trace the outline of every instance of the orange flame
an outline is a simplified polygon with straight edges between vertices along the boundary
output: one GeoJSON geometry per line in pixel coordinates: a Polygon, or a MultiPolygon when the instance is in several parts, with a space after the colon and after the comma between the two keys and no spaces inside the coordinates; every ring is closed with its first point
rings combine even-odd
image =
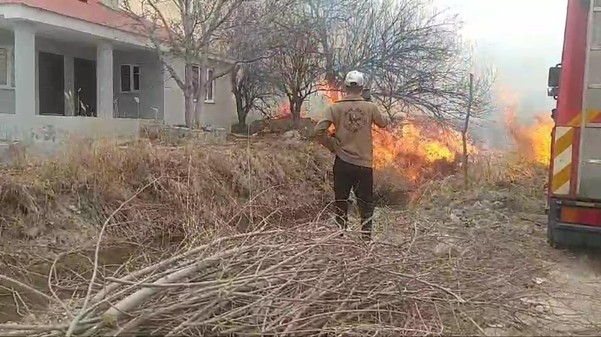
{"type": "MultiPolygon", "coordinates": [[[[448,128],[443,128],[430,121],[413,119],[399,126],[380,129],[374,126],[372,131],[374,147],[374,169],[395,169],[411,181],[417,182],[423,179],[439,174],[451,174],[458,168],[458,163],[463,151],[461,139],[461,135],[458,131],[448,128]]],[[[323,87],[327,97],[332,101],[332,97],[340,97],[340,90],[328,90],[327,82],[323,87]]],[[[468,141],[468,154],[477,153],[476,148],[468,141]]],[[[332,124],[328,130],[329,135],[335,134],[335,128],[332,124]]]]}
{"type": "Polygon", "coordinates": [[[502,86],[498,88],[497,97],[504,106],[504,125],[507,132],[514,144],[516,152],[523,160],[532,161],[540,164],[547,165],[550,163],[551,151],[551,134],[554,124],[549,112],[546,114],[540,113],[535,116],[532,124],[525,124],[518,119],[516,111],[519,111],[519,102],[522,98],[514,91],[508,87],[502,86]]]}
{"type": "MultiPolygon", "coordinates": [[[[275,111],[273,115],[273,119],[292,119],[292,114],[290,108],[290,104],[288,100],[284,99],[284,100],[280,101],[275,109],[275,111]]],[[[305,105],[302,106],[303,110],[301,110],[300,114],[300,118],[302,119],[307,117],[308,116],[308,112],[306,109],[305,105]]]]}
{"type": "Polygon", "coordinates": [[[505,114],[505,122],[506,128],[513,140],[518,154],[524,159],[530,160],[545,165],[550,164],[551,152],[551,134],[554,123],[550,116],[541,114],[537,115],[533,124],[529,125],[520,124],[512,110],[507,110],[505,114]]]}
{"type": "MultiPolygon", "coordinates": [[[[443,128],[430,122],[413,121],[389,130],[374,130],[374,165],[376,169],[380,169],[392,167],[397,169],[413,181],[417,181],[440,174],[452,174],[457,168],[463,152],[461,135],[458,131],[448,128],[443,128]]],[[[478,150],[468,140],[468,154],[475,154],[478,150]]]]}

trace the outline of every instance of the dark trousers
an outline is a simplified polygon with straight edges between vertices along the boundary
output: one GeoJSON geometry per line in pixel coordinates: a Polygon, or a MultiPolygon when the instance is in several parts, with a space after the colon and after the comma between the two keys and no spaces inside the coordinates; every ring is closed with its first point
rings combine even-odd
{"type": "Polygon", "coordinates": [[[335,208],[336,222],[341,228],[346,229],[348,225],[348,219],[349,197],[352,189],[356,196],[362,224],[362,231],[371,231],[372,227],[372,217],[374,210],[373,175],[372,168],[359,166],[348,163],[336,157],[333,169],[334,178],[335,208]]]}

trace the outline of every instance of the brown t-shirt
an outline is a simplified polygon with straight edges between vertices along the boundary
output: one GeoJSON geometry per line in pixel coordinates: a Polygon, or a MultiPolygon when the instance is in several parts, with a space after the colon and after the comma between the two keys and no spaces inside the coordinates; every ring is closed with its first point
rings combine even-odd
{"type": "Polygon", "coordinates": [[[368,167],[372,167],[373,159],[372,124],[375,124],[380,127],[386,127],[388,123],[381,114],[376,104],[365,101],[360,95],[347,95],[347,96],[328,107],[324,119],[319,122],[315,127],[315,136],[317,140],[344,161],[359,166],[368,167]],[[332,137],[327,134],[327,130],[332,123],[335,127],[335,135],[332,137]]]}

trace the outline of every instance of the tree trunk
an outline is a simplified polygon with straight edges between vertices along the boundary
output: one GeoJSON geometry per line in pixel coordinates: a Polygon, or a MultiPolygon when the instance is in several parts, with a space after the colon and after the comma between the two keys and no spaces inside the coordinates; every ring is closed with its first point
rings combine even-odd
{"type": "Polygon", "coordinates": [[[212,79],[205,78],[207,73],[208,63],[208,57],[207,48],[204,48],[201,56],[200,69],[199,80],[198,78],[199,83],[197,97],[197,99],[194,116],[195,115],[196,126],[200,127],[201,116],[202,116],[204,109],[205,94],[207,85],[212,79]]]}
{"type": "Polygon", "coordinates": [[[237,72],[239,68],[237,66],[233,71],[230,78],[231,82],[232,89],[231,91],[234,96],[236,105],[236,110],[238,119],[238,123],[239,127],[245,126],[246,122],[246,118],[248,113],[245,108],[242,93],[240,89],[242,82],[241,84],[242,79],[237,78],[237,72]]]}
{"type": "Polygon", "coordinates": [[[246,121],[247,115],[248,113],[246,108],[244,107],[242,98],[239,93],[235,97],[236,105],[238,120],[239,127],[243,127],[246,125],[246,121]]]}
{"type": "Polygon", "coordinates": [[[473,99],[473,74],[469,74],[469,92],[467,108],[466,115],[464,123],[464,127],[462,131],[463,158],[463,164],[464,186],[467,189],[469,186],[469,177],[468,166],[469,162],[468,157],[467,140],[467,136],[471,111],[472,107],[473,99]]]}
{"type": "Polygon", "coordinates": [[[185,74],[184,79],[185,83],[185,87],[183,91],[185,100],[185,122],[187,127],[192,128],[194,125],[194,104],[193,100],[194,96],[193,83],[193,74],[192,65],[186,62],[185,69],[185,74]]]}
{"type": "Polygon", "coordinates": [[[205,83],[203,73],[207,70],[201,66],[200,67],[198,78],[198,85],[197,90],[194,94],[195,103],[194,105],[194,109],[193,113],[195,121],[195,127],[200,127],[201,116],[203,111],[204,103],[205,83]]]}
{"type": "Polygon", "coordinates": [[[301,112],[302,105],[303,101],[297,98],[291,100],[290,105],[292,118],[295,130],[300,128],[301,112]]]}
{"type": "MultiPolygon", "coordinates": [[[[187,127],[191,128],[195,125],[194,108],[193,69],[193,60],[192,60],[188,50],[186,48],[184,59],[185,63],[184,86],[183,90],[185,102],[185,121],[187,127]]],[[[185,42],[193,41],[194,35],[194,18],[190,7],[191,3],[185,3],[183,7],[180,10],[183,25],[184,35],[185,42]]]]}

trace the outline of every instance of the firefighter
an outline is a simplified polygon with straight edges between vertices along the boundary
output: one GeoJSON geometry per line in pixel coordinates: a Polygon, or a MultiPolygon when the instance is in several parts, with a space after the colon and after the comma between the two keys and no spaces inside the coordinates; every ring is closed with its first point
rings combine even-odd
{"type": "Polygon", "coordinates": [[[325,116],[315,127],[315,138],[324,146],[336,155],[333,167],[335,204],[335,216],[338,226],[344,230],[348,229],[348,213],[350,193],[352,189],[357,199],[362,224],[361,229],[365,239],[370,240],[373,223],[372,219],[374,210],[373,169],[372,123],[384,129],[388,123],[374,103],[369,102],[363,97],[365,81],[365,77],[360,71],[351,71],[346,76],[344,81],[346,94],[343,98],[335,102],[326,109],[325,116]],[[328,135],[327,130],[333,124],[336,131],[334,135],[328,135]]]}

